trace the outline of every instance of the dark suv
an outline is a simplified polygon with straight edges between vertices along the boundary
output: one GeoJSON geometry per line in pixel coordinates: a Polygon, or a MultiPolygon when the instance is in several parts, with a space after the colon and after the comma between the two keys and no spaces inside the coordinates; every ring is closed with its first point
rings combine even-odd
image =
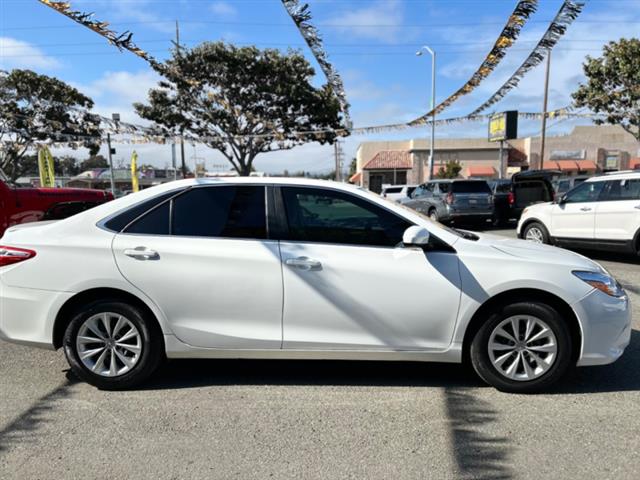
{"type": "Polygon", "coordinates": [[[425,183],[417,187],[411,195],[411,199],[403,203],[407,206],[429,216],[434,220],[443,222],[460,224],[467,223],[485,223],[492,219],[494,211],[493,198],[491,190],[485,180],[472,180],[454,179],[452,180],[436,180],[425,183]]]}

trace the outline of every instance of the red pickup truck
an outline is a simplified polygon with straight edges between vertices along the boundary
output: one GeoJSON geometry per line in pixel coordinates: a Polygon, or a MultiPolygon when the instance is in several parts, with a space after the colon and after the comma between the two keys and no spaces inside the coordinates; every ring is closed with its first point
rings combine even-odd
{"type": "Polygon", "coordinates": [[[43,220],[56,220],[65,218],[113,199],[113,195],[109,192],[98,190],[71,188],[24,188],[11,186],[0,179],[0,239],[8,227],[18,224],[43,220]]]}

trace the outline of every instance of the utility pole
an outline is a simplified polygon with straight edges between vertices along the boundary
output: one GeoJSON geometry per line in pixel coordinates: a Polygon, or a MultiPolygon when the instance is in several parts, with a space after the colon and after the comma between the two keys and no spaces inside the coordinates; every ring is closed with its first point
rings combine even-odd
{"type": "Polygon", "coordinates": [[[336,140],[334,144],[335,168],[335,181],[340,182],[342,179],[341,171],[342,169],[342,153],[340,141],[336,140]]]}
{"type": "Polygon", "coordinates": [[[548,96],[549,80],[550,70],[551,50],[547,48],[547,53],[545,79],[542,116],[541,135],[540,158],[540,170],[544,169],[544,156],[546,133],[546,125],[548,102],[548,96]]]}
{"type": "MultiPolygon", "coordinates": [[[[185,161],[184,140],[184,128],[182,128],[180,134],[180,140],[181,162],[181,167],[183,178],[186,178],[186,165],[185,161]]],[[[176,20],[176,50],[178,57],[180,54],[180,46],[179,25],[178,20],[176,20]]]]}
{"type": "Polygon", "coordinates": [[[113,167],[112,154],[111,140],[110,133],[107,133],[108,156],[110,171],[110,182],[111,192],[115,197],[115,183],[113,167]]]}

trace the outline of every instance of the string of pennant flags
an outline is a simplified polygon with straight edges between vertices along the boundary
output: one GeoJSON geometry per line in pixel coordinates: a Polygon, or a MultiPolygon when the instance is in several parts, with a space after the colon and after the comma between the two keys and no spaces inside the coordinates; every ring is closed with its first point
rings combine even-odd
{"type": "Polygon", "coordinates": [[[350,106],[347,99],[342,79],[328,59],[328,55],[323,46],[322,38],[317,28],[310,23],[312,16],[308,4],[300,4],[299,0],[281,0],[283,5],[292,19],[326,77],[331,88],[339,103],[343,115],[344,125],[348,131],[351,127],[351,121],[349,111],[350,106]]]}
{"type": "MultiPolygon", "coordinates": [[[[53,148],[60,147],[83,147],[88,139],[97,143],[105,143],[107,133],[116,137],[113,141],[119,144],[129,144],[134,145],[151,143],[162,144],[179,143],[181,139],[192,144],[208,142],[240,137],[224,135],[200,137],[188,135],[183,137],[155,132],[148,127],[122,122],[116,122],[106,117],[99,117],[105,122],[101,137],[87,135],[52,132],[50,140],[34,142],[36,147],[47,145],[53,148]]],[[[574,112],[571,106],[547,112],[547,118],[567,119],[574,118],[593,118],[599,116],[592,113],[574,112]]],[[[488,121],[492,114],[472,115],[435,120],[435,124],[441,126],[451,125],[455,123],[488,121]]],[[[347,130],[321,130],[293,132],[291,135],[307,136],[339,135],[347,130]]],[[[361,135],[382,132],[387,130],[376,130],[382,127],[353,128],[350,133],[356,135],[361,135]]],[[[529,120],[541,120],[544,113],[532,112],[519,112],[519,118],[529,120]]],[[[273,134],[248,135],[243,137],[247,137],[276,140],[273,134]]],[[[12,144],[11,140],[5,140],[1,143],[7,145],[12,144]]],[[[405,124],[407,129],[413,128],[409,125],[405,124]]]]}
{"type": "Polygon", "coordinates": [[[584,3],[570,0],[565,0],[559,10],[557,14],[540,40],[530,54],[508,80],[486,101],[472,112],[471,115],[476,115],[503,99],[511,90],[517,87],[519,83],[526,74],[541,63],[545,57],[565,33],[568,27],[579,15],[584,7],[584,3]]]}
{"type": "MultiPolygon", "coordinates": [[[[539,42],[526,60],[502,86],[485,102],[470,114],[465,116],[434,120],[433,116],[441,112],[463,96],[475,90],[481,82],[493,72],[518,38],[523,27],[537,8],[539,0],[519,0],[515,8],[487,56],[465,84],[429,112],[411,122],[352,128],[349,112],[349,106],[341,77],[329,61],[318,29],[311,23],[312,17],[308,4],[295,0],[280,0],[304,39],[321,68],[343,112],[344,128],[340,129],[287,133],[286,137],[313,136],[320,139],[329,134],[341,136],[375,133],[405,129],[423,125],[448,125],[465,121],[479,121],[488,119],[488,115],[479,115],[482,111],[499,101],[512,89],[516,87],[523,76],[543,60],[545,51],[554,47],[569,26],[581,13],[584,3],[573,0],[564,0],[558,13],[539,42]]],[[[126,50],[145,60],[157,71],[163,71],[164,66],[133,42],[131,32],[118,33],[109,28],[108,22],[96,20],[93,13],[86,13],[72,9],[70,2],[47,0],[38,1],[102,36],[121,51],[126,50]]],[[[99,117],[104,131],[115,134],[127,134],[132,137],[128,141],[142,143],[151,140],[160,141],[172,138],[171,134],[154,129],[124,122],[117,122],[105,117],[99,117]]],[[[277,142],[287,140],[282,132],[275,132],[252,136],[258,138],[270,138],[277,142]]],[[[207,138],[186,135],[183,140],[195,142],[206,142],[207,138]]],[[[542,118],[540,113],[520,113],[521,118],[542,118]]],[[[567,109],[556,110],[557,115],[579,115],[567,109]]],[[[214,140],[235,138],[226,134],[207,139],[214,140]]],[[[65,134],[51,135],[57,140],[65,134]]]]}
{"type": "Polygon", "coordinates": [[[133,32],[126,31],[122,33],[117,33],[109,28],[109,23],[104,21],[94,20],[94,13],[86,13],[72,9],[70,2],[63,1],[41,0],[37,0],[41,3],[61,14],[82,25],[107,39],[110,44],[116,46],[120,51],[126,50],[143,59],[154,67],[160,65],[151,55],[136,45],[132,40],[133,32]]]}
{"type": "MultiPolygon", "coordinates": [[[[508,49],[515,43],[523,27],[532,14],[536,12],[538,0],[521,0],[518,3],[492,48],[478,68],[471,76],[467,82],[455,92],[433,108],[433,109],[409,123],[410,126],[424,125],[428,123],[429,118],[440,113],[460,98],[474,91],[480,84],[480,83],[492,73],[506,55],[508,49]]],[[[386,129],[394,129],[396,125],[387,125],[386,129]]]]}

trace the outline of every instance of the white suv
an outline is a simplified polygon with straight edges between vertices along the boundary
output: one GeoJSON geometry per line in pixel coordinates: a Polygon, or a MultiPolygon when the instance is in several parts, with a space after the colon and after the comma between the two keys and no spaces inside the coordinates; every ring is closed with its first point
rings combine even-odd
{"type": "Polygon", "coordinates": [[[615,172],[617,173],[590,178],[567,193],[554,203],[536,204],[525,209],[517,227],[518,237],[537,242],[558,245],[632,252],[640,255],[640,172],[615,172]]]}

